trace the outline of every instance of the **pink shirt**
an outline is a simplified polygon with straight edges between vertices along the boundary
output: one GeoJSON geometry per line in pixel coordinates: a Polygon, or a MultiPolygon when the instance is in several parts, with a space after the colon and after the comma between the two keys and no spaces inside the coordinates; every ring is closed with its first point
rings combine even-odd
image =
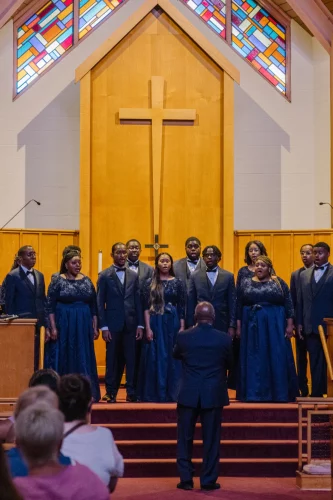
{"type": "Polygon", "coordinates": [[[25,500],[110,500],[110,495],[108,489],[94,473],[89,470],[86,466],[79,464],[74,465],[69,465],[56,475],[48,476],[36,476],[18,477],[14,479],[14,483],[25,500]]]}

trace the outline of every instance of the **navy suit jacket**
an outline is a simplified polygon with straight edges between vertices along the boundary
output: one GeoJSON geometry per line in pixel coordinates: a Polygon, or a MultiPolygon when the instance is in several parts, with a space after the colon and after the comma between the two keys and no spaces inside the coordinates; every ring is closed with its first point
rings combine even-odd
{"type": "MultiPolygon", "coordinates": [[[[183,281],[184,285],[186,287],[186,291],[188,289],[190,278],[192,273],[190,271],[187,264],[187,257],[185,257],[174,262],[174,268],[175,276],[183,281]]],[[[206,266],[204,261],[200,256],[196,269],[196,271],[202,269],[200,270],[205,270],[206,266]]]]}
{"type": "Polygon", "coordinates": [[[4,284],[5,288],[5,309],[7,314],[19,314],[29,313],[29,318],[36,318],[38,321],[38,326],[46,326],[45,315],[45,303],[46,299],[45,294],[45,284],[44,277],[42,273],[34,269],[35,285],[33,285],[20,266],[13,270],[6,276],[4,284]]]}
{"type": "Polygon", "coordinates": [[[309,334],[314,333],[318,334],[318,326],[321,324],[326,331],[326,326],[323,321],[324,318],[333,317],[333,267],[330,263],[318,283],[314,287],[313,279],[314,267],[303,271],[300,275],[300,281],[299,294],[297,306],[297,324],[303,326],[303,334],[309,334]]]}
{"type": "Polygon", "coordinates": [[[99,328],[107,326],[110,332],[121,332],[125,328],[131,332],[135,332],[137,327],[143,324],[143,318],[142,307],[140,297],[139,280],[137,274],[133,271],[127,268],[125,271],[125,279],[124,286],[122,286],[113,266],[99,273],[97,285],[97,302],[99,322],[99,328]]]}
{"type": "Polygon", "coordinates": [[[218,275],[214,287],[210,287],[209,279],[205,270],[200,269],[193,272],[189,283],[187,307],[187,324],[191,327],[194,323],[194,314],[196,305],[200,302],[207,301],[213,305],[215,312],[215,317],[214,328],[223,331],[227,331],[230,326],[235,327],[235,301],[236,297],[235,290],[234,275],[227,271],[218,267],[218,275]]]}
{"type": "MultiPolygon", "coordinates": [[[[150,278],[152,277],[153,273],[153,267],[141,261],[139,261],[138,273],[136,273],[139,279],[139,286],[141,291],[142,291],[144,283],[150,278]]],[[[129,267],[128,262],[127,262],[125,267],[129,267]]]]}
{"type": "Polygon", "coordinates": [[[197,408],[200,403],[201,408],[213,408],[227,406],[229,402],[227,386],[227,372],[232,366],[233,361],[232,348],[232,340],[230,336],[222,332],[215,329],[210,325],[206,324],[201,324],[178,334],[173,353],[174,357],[182,361],[182,372],[180,380],[180,386],[178,398],[178,403],[188,407],[197,408]]]}

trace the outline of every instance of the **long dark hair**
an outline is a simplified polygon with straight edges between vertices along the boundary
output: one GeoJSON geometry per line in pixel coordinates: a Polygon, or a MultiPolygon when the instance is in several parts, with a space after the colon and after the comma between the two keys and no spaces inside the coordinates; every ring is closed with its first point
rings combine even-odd
{"type": "Polygon", "coordinates": [[[247,265],[251,265],[252,263],[252,261],[249,255],[249,249],[252,244],[254,244],[258,247],[260,251],[260,255],[267,256],[267,251],[263,243],[259,240],[252,240],[248,242],[245,248],[245,257],[244,261],[247,265]]]}
{"type": "Polygon", "coordinates": [[[84,420],[88,412],[89,412],[92,399],[91,385],[89,380],[85,376],[78,374],[71,374],[69,375],[65,375],[61,377],[59,387],[59,408],[65,416],[65,421],[70,422],[74,420],[84,420]]]}
{"type": "Polygon", "coordinates": [[[77,256],[81,258],[80,252],[79,254],[78,251],[74,250],[72,250],[65,254],[62,259],[60,269],[60,274],[66,274],[67,271],[66,264],[69,261],[73,258],[77,256]]]}
{"type": "Polygon", "coordinates": [[[8,469],[6,457],[3,448],[0,443],[0,500],[24,500],[17,491],[13,483],[8,469]]]}
{"type": "Polygon", "coordinates": [[[21,259],[19,255],[17,254],[15,254],[15,255],[12,266],[11,267],[10,271],[11,271],[19,267],[20,263],[20,259],[21,259]]]}
{"type": "Polygon", "coordinates": [[[158,268],[158,264],[159,260],[162,255],[166,255],[170,258],[171,266],[169,274],[174,277],[175,275],[173,267],[173,259],[171,255],[166,252],[162,252],[156,256],[155,261],[155,266],[151,284],[150,289],[150,307],[149,312],[155,314],[163,314],[165,305],[164,300],[164,289],[162,281],[160,278],[160,272],[158,268]]]}

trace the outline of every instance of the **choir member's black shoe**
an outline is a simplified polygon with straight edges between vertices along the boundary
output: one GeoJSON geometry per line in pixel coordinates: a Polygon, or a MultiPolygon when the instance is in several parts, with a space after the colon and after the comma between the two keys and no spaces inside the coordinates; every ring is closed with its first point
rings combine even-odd
{"type": "Polygon", "coordinates": [[[182,481],[178,483],[177,486],[178,489],[188,490],[192,490],[194,486],[193,481],[182,481]]]}
{"type": "Polygon", "coordinates": [[[126,400],[127,402],[134,403],[138,402],[137,397],[133,395],[127,395],[126,400]]]}
{"type": "Polygon", "coordinates": [[[113,394],[112,394],[107,393],[103,396],[102,401],[104,401],[108,403],[116,403],[116,396],[113,394]]]}
{"type": "Polygon", "coordinates": [[[201,485],[201,490],[208,491],[220,489],[220,484],[218,483],[211,483],[213,484],[201,485]]]}

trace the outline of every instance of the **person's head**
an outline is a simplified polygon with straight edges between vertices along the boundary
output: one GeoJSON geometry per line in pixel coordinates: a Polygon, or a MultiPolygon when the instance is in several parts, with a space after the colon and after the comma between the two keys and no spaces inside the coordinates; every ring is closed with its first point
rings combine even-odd
{"type": "Polygon", "coordinates": [[[248,266],[249,265],[254,264],[258,256],[261,255],[267,256],[267,252],[265,247],[263,243],[261,241],[257,240],[252,240],[247,243],[247,244],[245,248],[245,258],[244,260],[248,266]]]}
{"type": "Polygon", "coordinates": [[[330,247],[327,243],[323,242],[318,242],[313,246],[314,262],[316,266],[321,266],[327,263],[330,255],[330,247]]]}
{"type": "Polygon", "coordinates": [[[215,312],[214,308],[211,303],[207,302],[199,302],[195,309],[195,317],[196,323],[201,324],[206,323],[212,325],[213,325],[215,318],[215,312]]]}
{"type": "Polygon", "coordinates": [[[273,272],[273,265],[271,259],[267,256],[261,255],[256,259],[255,264],[255,275],[260,281],[265,280],[272,276],[273,272]]]}
{"type": "Polygon", "coordinates": [[[81,256],[77,251],[73,250],[71,250],[65,254],[62,260],[60,270],[60,274],[65,274],[67,273],[71,275],[76,276],[80,273],[82,265],[81,256]]]}
{"type": "Polygon", "coordinates": [[[58,395],[59,391],[59,385],[60,377],[57,372],[51,369],[43,369],[35,371],[30,379],[29,384],[29,388],[39,386],[46,386],[58,395]]]}
{"type": "Polygon", "coordinates": [[[64,425],[64,415],[57,409],[40,402],[30,406],[20,413],[15,421],[16,443],[27,463],[29,468],[42,466],[51,462],[57,462],[60,449],[62,444],[64,425]]]}
{"type": "Polygon", "coordinates": [[[0,444],[0,500],[23,500],[19,493],[17,492],[12,480],[11,476],[9,472],[7,458],[3,449],[2,444],[0,444]]]}
{"type": "Polygon", "coordinates": [[[92,398],[92,394],[90,381],[82,375],[76,374],[69,375],[65,375],[61,377],[59,387],[59,407],[64,415],[66,422],[71,422],[75,420],[86,420],[91,408],[92,398]]]}
{"type": "Polygon", "coordinates": [[[304,244],[300,249],[300,253],[302,261],[305,267],[308,268],[312,266],[314,261],[313,246],[312,244],[304,244]]]}
{"type": "Polygon", "coordinates": [[[201,243],[199,239],[193,236],[192,236],[188,238],[187,239],[185,243],[185,250],[188,258],[192,261],[196,261],[199,259],[201,251],[201,243]]]}
{"type": "Polygon", "coordinates": [[[14,412],[15,420],[19,415],[20,413],[30,406],[34,405],[41,402],[53,408],[58,408],[59,402],[57,394],[47,387],[48,386],[40,385],[38,386],[32,387],[26,390],[19,396],[14,412]]]}
{"type": "Polygon", "coordinates": [[[127,249],[125,244],[121,242],[116,242],[112,247],[111,252],[111,256],[113,259],[115,265],[121,267],[125,266],[126,261],[127,257],[128,254],[127,249]]]}
{"type": "Polygon", "coordinates": [[[63,257],[69,252],[75,251],[76,252],[80,255],[81,255],[81,248],[79,246],[73,245],[68,245],[63,249],[62,256],[63,257]]]}
{"type": "Polygon", "coordinates": [[[21,265],[28,269],[32,269],[35,266],[36,262],[36,253],[33,247],[29,245],[24,245],[26,246],[22,246],[18,251],[18,254],[17,254],[20,260],[20,265],[21,265]]]}
{"type": "Polygon", "coordinates": [[[10,270],[12,271],[13,270],[20,266],[21,260],[21,259],[17,253],[14,258],[13,263],[10,270]]]}
{"type": "Polygon", "coordinates": [[[175,276],[173,268],[173,259],[171,255],[168,253],[165,252],[158,254],[155,259],[155,273],[157,273],[160,275],[166,274],[170,274],[171,276],[175,276]]]}
{"type": "Polygon", "coordinates": [[[222,257],[222,253],[218,247],[214,245],[210,245],[205,247],[202,253],[202,256],[207,268],[212,269],[217,266],[222,257]]]}
{"type": "Polygon", "coordinates": [[[134,239],[130,239],[132,240],[127,241],[126,245],[127,253],[127,257],[131,262],[135,262],[139,259],[141,252],[141,244],[138,240],[134,239]]]}

